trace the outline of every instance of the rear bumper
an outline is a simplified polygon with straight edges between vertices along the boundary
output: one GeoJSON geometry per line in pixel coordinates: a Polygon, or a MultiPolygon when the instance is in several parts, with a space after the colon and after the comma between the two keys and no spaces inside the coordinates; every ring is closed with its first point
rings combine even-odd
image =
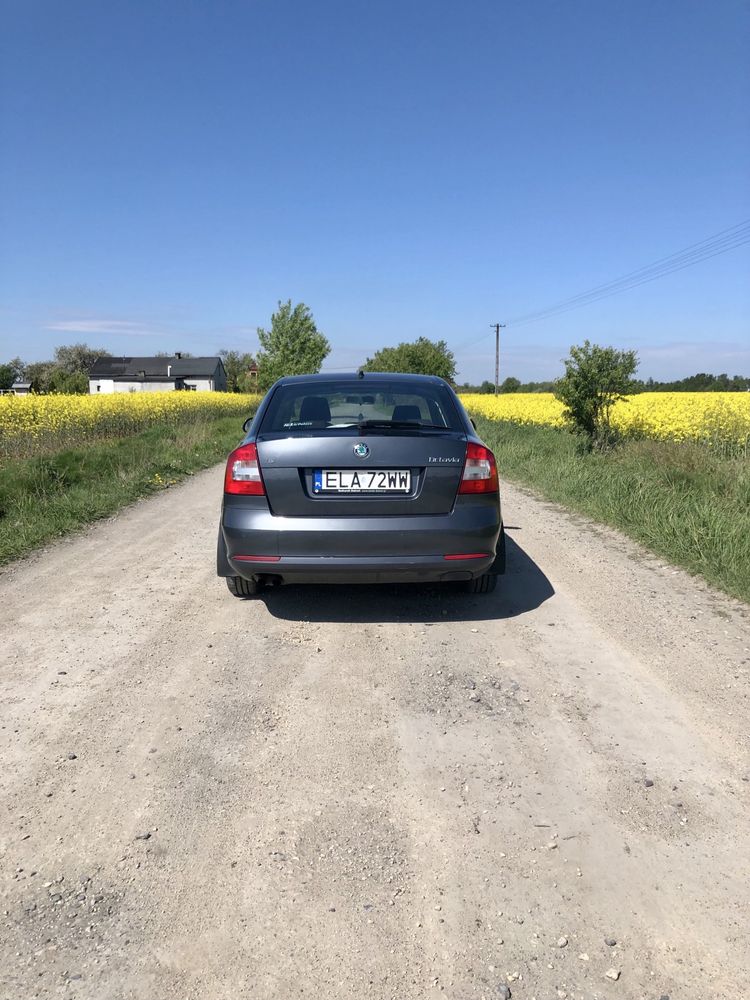
{"type": "Polygon", "coordinates": [[[230,558],[229,562],[238,576],[249,578],[272,576],[289,583],[335,583],[364,584],[408,582],[439,582],[467,580],[485,573],[494,560],[494,553],[481,558],[464,561],[445,561],[442,557],[430,556],[401,558],[392,556],[384,557],[310,557],[306,558],[282,557],[277,561],[265,563],[260,562],[246,563],[230,558]]]}
{"type": "Polygon", "coordinates": [[[249,579],[271,575],[287,582],[310,583],[368,583],[466,580],[483,575],[494,561],[501,520],[498,499],[487,497],[482,502],[458,503],[450,514],[401,517],[365,518],[285,518],[272,515],[268,507],[224,504],[221,529],[226,559],[219,561],[219,575],[239,575],[249,579]],[[464,554],[473,558],[445,558],[464,554]]]}

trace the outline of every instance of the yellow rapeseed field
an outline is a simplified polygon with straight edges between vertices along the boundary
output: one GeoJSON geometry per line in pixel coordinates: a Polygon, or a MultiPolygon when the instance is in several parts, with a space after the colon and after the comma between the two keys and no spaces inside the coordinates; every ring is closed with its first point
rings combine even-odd
{"type": "Polygon", "coordinates": [[[0,457],[19,457],[43,453],[88,442],[130,435],[155,424],[175,426],[198,419],[235,415],[241,418],[255,409],[260,397],[241,394],[209,392],[139,392],[101,395],[58,395],[0,396],[0,457]]]}
{"type": "MultiPolygon", "coordinates": [[[[691,441],[746,447],[750,441],[750,393],[734,392],[719,393],[715,392],[664,392],[633,395],[615,405],[612,416],[613,425],[628,437],[644,437],[662,440],[691,441]]],[[[460,397],[469,411],[491,419],[524,424],[537,424],[558,427],[564,426],[563,405],[551,393],[529,394],[516,393],[499,395],[467,394],[460,397]]]]}

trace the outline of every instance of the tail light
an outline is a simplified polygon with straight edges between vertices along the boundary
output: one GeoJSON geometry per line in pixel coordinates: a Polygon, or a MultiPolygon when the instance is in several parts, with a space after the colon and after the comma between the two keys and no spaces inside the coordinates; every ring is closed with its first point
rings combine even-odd
{"type": "Polygon", "coordinates": [[[459,489],[459,494],[496,493],[499,489],[497,468],[494,455],[488,448],[470,441],[468,445],[465,464],[459,489]]]}
{"type": "Polygon", "coordinates": [[[226,468],[224,490],[227,494],[252,495],[266,495],[258,459],[256,444],[246,444],[240,446],[229,455],[226,468]]]}

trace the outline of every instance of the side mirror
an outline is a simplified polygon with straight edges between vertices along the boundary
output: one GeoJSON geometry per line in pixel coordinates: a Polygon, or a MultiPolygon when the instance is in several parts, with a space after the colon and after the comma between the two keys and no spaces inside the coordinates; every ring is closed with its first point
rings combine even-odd
{"type": "Polygon", "coordinates": [[[251,415],[250,417],[246,418],[242,426],[244,431],[247,432],[252,422],[253,418],[251,415]]]}

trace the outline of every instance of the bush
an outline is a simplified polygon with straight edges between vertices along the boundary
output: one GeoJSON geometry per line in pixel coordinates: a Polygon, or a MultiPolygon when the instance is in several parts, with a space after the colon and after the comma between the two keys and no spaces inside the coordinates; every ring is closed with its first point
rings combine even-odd
{"type": "Polygon", "coordinates": [[[636,351],[621,351],[613,348],[592,345],[587,339],[582,346],[573,346],[570,351],[570,357],[564,361],[565,373],[555,384],[555,396],[565,404],[564,416],[572,425],[574,430],[585,437],[587,447],[605,447],[613,443],[617,436],[612,427],[610,416],[612,406],[633,389],[633,378],[638,364],[636,351]]]}

